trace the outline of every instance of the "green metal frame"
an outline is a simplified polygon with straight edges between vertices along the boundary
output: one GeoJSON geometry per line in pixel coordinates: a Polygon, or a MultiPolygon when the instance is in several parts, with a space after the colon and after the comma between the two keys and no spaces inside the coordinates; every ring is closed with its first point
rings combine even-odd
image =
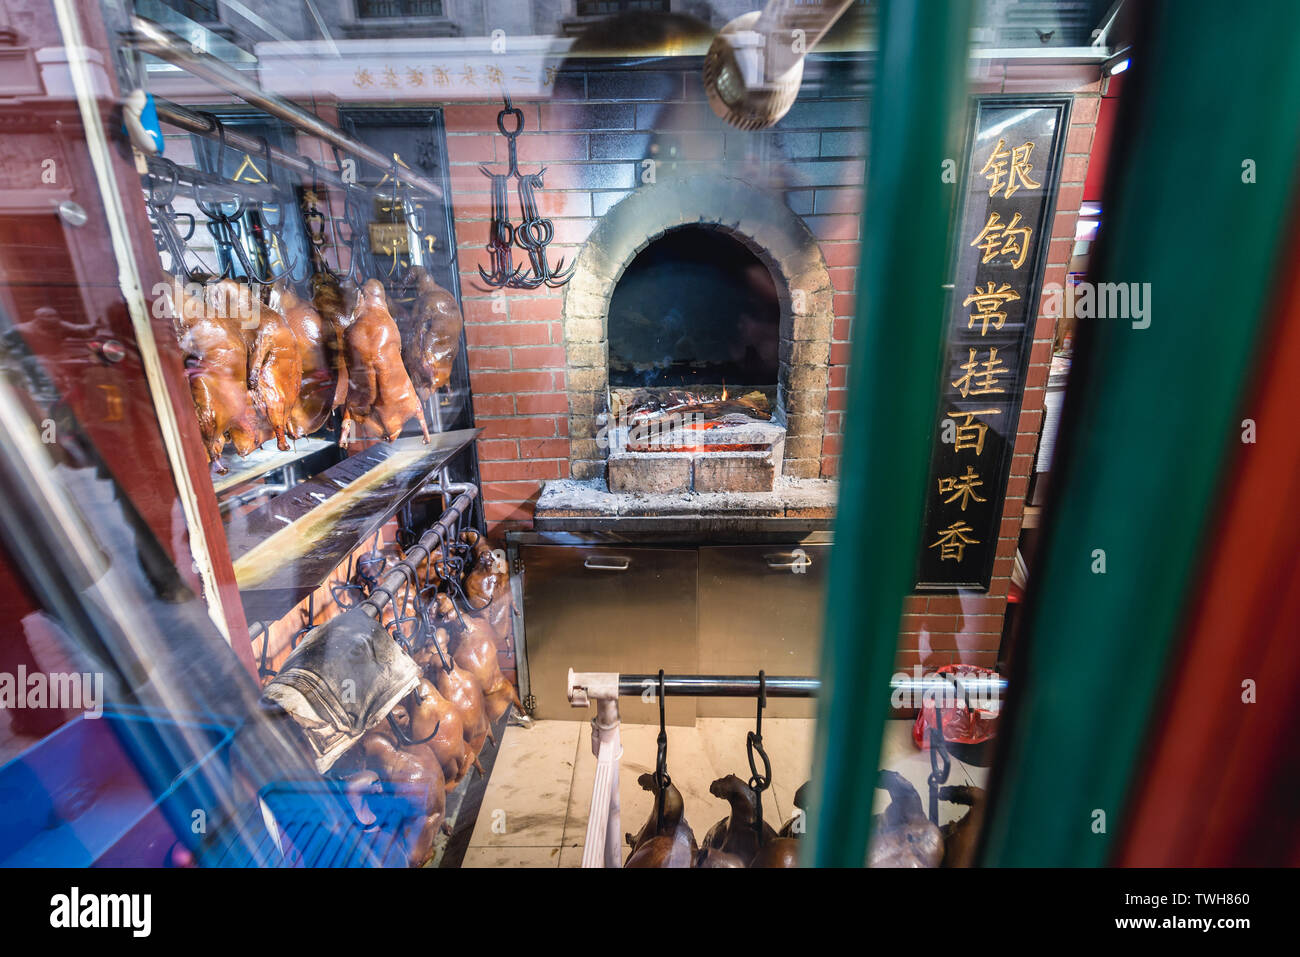
{"type": "Polygon", "coordinates": [[[882,6],[859,280],[860,297],[854,327],[836,534],[828,583],[828,607],[821,673],[823,682],[814,765],[818,772],[803,863],[819,866],[861,866],[866,858],[879,751],[888,705],[902,604],[912,585],[940,372],[947,299],[944,289],[950,245],[949,230],[957,185],[943,182],[944,161],[956,158],[965,120],[965,82],[971,6],[966,0],[918,3],[891,0],[882,6]]]}
{"type": "Polygon", "coordinates": [[[1130,69],[1103,209],[1105,220],[1092,281],[1150,283],[1153,304],[1149,329],[1121,319],[1081,320],[1080,355],[1072,377],[1040,559],[1032,570],[1024,660],[1016,663],[982,859],[988,865],[1087,866],[1106,864],[1135,776],[1141,773],[1142,746],[1194,577],[1224,466],[1242,450],[1239,402],[1250,375],[1281,250],[1300,152],[1300,3],[1278,3],[1246,8],[1216,0],[1146,4],[1147,19],[1130,69]],[[1255,162],[1256,182],[1242,179],[1246,160],[1255,162]],[[1105,552],[1105,573],[1096,572],[1098,550],[1105,552]]]}

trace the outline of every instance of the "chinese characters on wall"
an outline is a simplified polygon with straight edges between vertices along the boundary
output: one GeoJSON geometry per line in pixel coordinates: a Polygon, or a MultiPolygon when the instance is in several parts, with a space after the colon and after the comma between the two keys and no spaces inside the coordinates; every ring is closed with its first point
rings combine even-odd
{"type": "Polygon", "coordinates": [[[988,588],[997,545],[1036,314],[1045,244],[1050,241],[1052,209],[1069,103],[1059,98],[1029,101],[991,98],[978,101],[962,199],[941,400],[936,410],[935,435],[917,575],[918,588],[988,588]]]}

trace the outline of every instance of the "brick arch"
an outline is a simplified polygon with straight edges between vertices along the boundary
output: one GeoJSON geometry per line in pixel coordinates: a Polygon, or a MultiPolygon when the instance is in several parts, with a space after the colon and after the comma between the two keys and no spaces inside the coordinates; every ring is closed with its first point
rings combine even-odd
{"type": "Polygon", "coordinates": [[[729,176],[698,176],[666,180],[639,188],[605,213],[577,256],[573,277],[566,287],[562,316],[567,363],[571,474],[576,478],[603,476],[606,451],[597,445],[598,417],[606,411],[608,380],[607,316],[610,299],[621,274],[643,249],[672,229],[699,225],[715,227],[743,244],[770,270],[777,287],[780,315],[779,336],[778,415],[784,415],[786,429],[784,475],[797,478],[813,478],[819,475],[829,376],[829,350],[833,317],[833,294],[829,272],[817,241],[802,219],[789,208],[778,194],[729,176]]]}

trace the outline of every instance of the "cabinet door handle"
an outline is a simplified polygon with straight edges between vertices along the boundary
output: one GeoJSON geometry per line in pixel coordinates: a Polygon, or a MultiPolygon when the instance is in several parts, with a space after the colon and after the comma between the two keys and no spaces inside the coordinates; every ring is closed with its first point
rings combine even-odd
{"type": "Polygon", "coordinates": [[[587,556],[584,561],[584,567],[592,570],[615,571],[626,571],[630,565],[630,559],[625,557],[613,557],[587,556]]]}
{"type": "Polygon", "coordinates": [[[769,568],[777,570],[791,570],[796,574],[803,574],[812,565],[812,558],[800,547],[787,554],[776,553],[765,556],[766,562],[769,568]]]}

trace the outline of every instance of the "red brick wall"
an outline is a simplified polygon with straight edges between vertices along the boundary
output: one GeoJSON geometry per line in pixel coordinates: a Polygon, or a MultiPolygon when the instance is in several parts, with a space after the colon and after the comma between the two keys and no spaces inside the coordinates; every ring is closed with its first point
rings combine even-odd
{"type": "MultiPolygon", "coordinates": [[[[749,134],[726,127],[708,108],[696,67],[641,70],[598,65],[562,73],[546,102],[514,101],[524,116],[524,132],[518,139],[519,164],[526,172],[545,165],[545,188],[539,195],[543,215],[554,220],[555,238],[547,253],[551,262],[571,262],[601,215],[639,185],[642,159],[652,155],[659,161],[658,182],[679,174],[713,172],[754,181],[754,170],[775,176],[766,186],[783,192],[792,210],[803,217],[824,248],[837,292],[836,311],[848,318],[856,263],[867,108],[864,89],[809,82],[810,95],[801,98],[777,130],[749,134]],[[823,85],[837,96],[823,96],[823,85]]],[[[494,536],[507,527],[530,526],[534,502],[543,481],[569,476],[569,426],[561,318],[564,290],[508,290],[494,297],[481,281],[476,267],[489,267],[485,247],[490,216],[489,180],[478,170],[481,163],[503,172],[507,159],[506,139],[496,130],[500,100],[445,105],[444,110],[476,421],[484,430],[479,449],[486,515],[494,536]]],[[[512,182],[510,197],[512,219],[519,215],[512,182]]],[[[833,348],[833,360],[848,348],[846,338],[833,348]]]]}
{"type": "MultiPolygon", "coordinates": [[[[448,104],[444,109],[476,420],[484,430],[479,449],[486,515],[494,536],[509,527],[528,527],[542,482],[569,475],[569,423],[562,325],[563,290],[508,290],[493,296],[478,277],[477,266],[488,267],[489,181],[477,168],[484,163],[500,171],[507,160],[506,142],[495,127],[500,101],[448,104]]],[[[548,252],[551,261],[571,261],[601,215],[636,187],[646,138],[667,109],[675,131],[669,134],[676,166],[736,173],[743,151],[708,110],[692,74],[651,73],[643,84],[597,89],[595,79],[562,79],[548,102],[514,102],[524,115],[524,133],[518,140],[519,161],[524,170],[547,166],[541,209],[555,224],[555,239],[548,252]]],[[[842,106],[865,113],[858,99],[802,101],[775,132],[788,165],[816,171],[789,182],[784,196],[818,238],[835,290],[826,423],[821,452],[821,475],[834,478],[839,468],[860,233],[861,185],[851,171],[865,150],[865,124],[853,129],[829,109],[842,106]]],[[[1040,422],[1055,320],[1042,316],[1037,326],[992,587],[987,597],[913,596],[908,601],[900,646],[900,665],[935,665],[957,660],[989,665],[996,655],[1010,574],[1040,422]]],[[[1045,282],[1063,282],[1087,169],[1100,94],[1100,80],[1080,81],[1080,67],[996,67],[974,92],[1075,92],[1045,282]]],[[[511,189],[511,215],[518,219],[517,199],[511,189]]]]}

